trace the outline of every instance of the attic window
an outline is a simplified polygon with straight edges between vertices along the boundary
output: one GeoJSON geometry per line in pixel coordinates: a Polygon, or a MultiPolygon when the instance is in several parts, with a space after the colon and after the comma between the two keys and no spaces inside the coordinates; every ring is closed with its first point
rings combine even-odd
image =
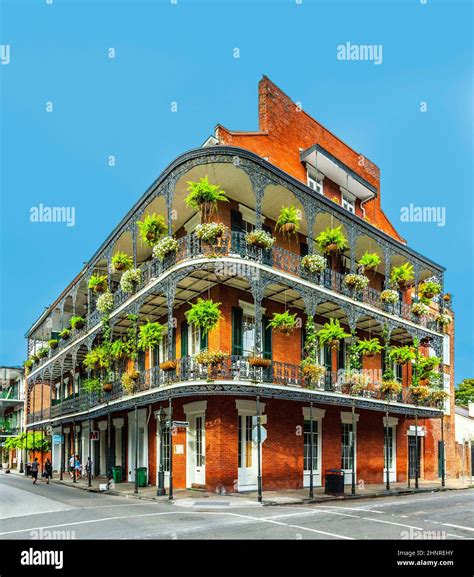
{"type": "Polygon", "coordinates": [[[318,174],[314,171],[307,170],[307,186],[320,194],[323,194],[323,180],[322,175],[318,176],[318,174]]]}

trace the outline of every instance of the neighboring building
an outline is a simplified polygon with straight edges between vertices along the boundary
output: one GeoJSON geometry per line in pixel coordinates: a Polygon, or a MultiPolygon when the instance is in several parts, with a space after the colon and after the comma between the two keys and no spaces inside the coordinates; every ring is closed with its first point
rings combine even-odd
{"type": "Polygon", "coordinates": [[[467,407],[459,406],[455,406],[455,434],[458,462],[458,469],[459,473],[463,478],[466,477],[474,478],[474,402],[470,402],[467,407]]]}
{"type": "Polygon", "coordinates": [[[20,367],[0,367],[0,432],[1,466],[8,468],[20,468],[22,461],[22,454],[21,450],[9,451],[3,447],[6,439],[21,434],[25,429],[24,402],[24,370],[20,367]]]}
{"type": "Polygon", "coordinates": [[[415,316],[410,309],[422,280],[435,279],[444,291],[444,268],[406,245],[382,211],[379,169],[298,108],[281,90],[264,77],[259,84],[259,132],[232,132],[219,125],[203,147],[186,152],[173,161],[132,208],[73,281],[27,332],[29,356],[36,353],[68,326],[71,316],[83,315],[87,322],[36,363],[28,377],[28,428],[53,428],[53,465],[57,470],[73,450],[88,458],[89,433],[94,430],[93,459],[96,474],[106,474],[108,465],[122,466],[128,481],[134,480],[136,466],[147,467],[151,484],[157,483],[161,438],[167,482],[171,455],[174,487],[205,487],[209,490],[245,491],[257,489],[258,460],[255,420],[258,409],[264,418],[261,460],[263,489],[298,488],[310,484],[310,417],[313,422],[313,477],[315,485],[323,485],[327,468],[343,468],[350,484],[352,468],[351,439],[354,443],[356,482],[383,483],[387,452],[390,481],[405,481],[414,476],[416,455],[421,479],[439,479],[442,461],[440,453],[443,421],[447,475],[455,475],[453,379],[454,364],[453,323],[443,330],[434,317],[448,306],[444,299],[434,298],[426,315],[415,316]],[[410,392],[411,365],[393,367],[403,391],[388,404],[379,388],[382,372],[388,368],[384,354],[364,357],[363,368],[372,371],[368,388],[352,395],[340,376],[349,361],[349,338],[337,350],[326,347],[318,349],[319,362],[326,367],[326,375],[310,386],[300,367],[308,317],[320,327],[330,319],[339,319],[342,326],[362,338],[379,338],[382,344],[409,345],[419,338],[424,354],[443,358],[439,369],[445,389],[451,396],[443,408],[429,400],[417,406],[410,392]],[[88,375],[83,365],[86,354],[101,342],[103,329],[94,291],[88,289],[91,275],[105,275],[114,298],[110,318],[113,338],[123,338],[133,326],[133,315],[139,315],[139,323],[158,321],[169,327],[159,346],[138,356],[139,379],[133,392],[124,391],[117,366],[111,392],[84,393],[83,384],[88,375]],[[213,247],[199,240],[194,233],[202,214],[186,205],[187,183],[205,176],[225,190],[230,202],[222,202],[212,218],[228,227],[213,247]],[[178,241],[177,253],[161,261],[152,257],[152,249],[140,240],[136,223],[152,212],[163,216],[168,230],[178,241]],[[341,225],[349,246],[340,254],[329,255],[322,276],[306,272],[301,257],[317,251],[314,239],[327,227],[341,225]],[[185,313],[199,296],[221,303],[222,320],[207,336],[187,323],[185,313]],[[414,284],[398,292],[401,302],[387,306],[380,301],[381,290],[389,288],[391,268],[406,262],[414,264],[414,284]],[[357,271],[357,262],[367,250],[379,254],[380,262],[370,277],[370,285],[356,296],[344,284],[345,274],[357,271]],[[119,288],[121,275],[113,270],[110,259],[118,250],[128,253],[143,273],[135,292],[128,293],[119,288]],[[298,233],[291,239],[273,230],[282,205],[295,205],[302,217],[298,233]],[[291,336],[269,330],[268,323],[274,313],[295,312],[299,322],[291,336]],[[272,232],[277,240],[271,249],[263,250],[247,245],[246,234],[258,227],[272,232]],[[202,366],[194,356],[204,348],[224,350],[226,357],[215,366],[202,366]],[[170,405],[173,420],[189,422],[189,426],[168,434],[170,405]],[[269,361],[267,368],[253,368],[248,359],[256,353],[269,361]]]}

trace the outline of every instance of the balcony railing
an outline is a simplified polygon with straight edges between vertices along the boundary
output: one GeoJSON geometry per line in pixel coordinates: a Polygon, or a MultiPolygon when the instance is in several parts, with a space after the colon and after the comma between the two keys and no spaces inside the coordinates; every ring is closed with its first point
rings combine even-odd
{"type": "MultiPolygon", "coordinates": [[[[178,249],[176,254],[169,255],[162,261],[155,259],[144,263],[139,267],[142,271],[142,278],[136,289],[138,291],[149,283],[152,278],[158,277],[177,263],[198,258],[222,256],[235,256],[253,261],[306,280],[359,302],[367,304],[389,314],[397,316],[431,330],[437,330],[438,326],[432,315],[420,316],[413,315],[410,304],[400,302],[393,304],[381,302],[381,291],[367,286],[362,292],[355,292],[343,283],[345,275],[328,268],[321,274],[309,273],[301,264],[302,257],[281,247],[275,246],[268,250],[248,245],[245,239],[245,233],[232,231],[223,235],[215,245],[210,245],[199,240],[194,232],[178,239],[178,249]]],[[[86,324],[84,328],[72,332],[68,340],[59,340],[58,348],[49,352],[49,356],[40,360],[34,367],[37,368],[73,341],[82,336],[89,330],[100,323],[101,316],[98,310],[94,310],[86,316],[86,324]]],[[[127,293],[118,288],[114,293],[114,310],[131,297],[131,293],[127,293]]]]}
{"type": "MultiPolygon", "coordinates": [[[[370,382],[362,391],[355,393],[351,392],[350,388],[340,377],[340,372],[328,372],[316,383],[312,383],[303,374],[299,365],[272,361],[268,368],[252,367],[247,357],[231,355],[222,362],[214,366],[204,366],[199,364],[191,357],[186,357],[176,360],[176,370],[164,371],[157,366],[141,372],[134,390],[135,393],[153,390],[165,386],[184,382],[245,381],[257,384],[271,384],[284,387],[295,387],[377,400],[387,400],[386,396],[382,393],[378,382],[370,382]]],[[[28,415],[28,424],[79,412],[83,412],[117,399],[125,397],[130,393],[124,391],[118,374],[111,392],[103,392],[87,393],[83,391],[75,395],[54,403],[50,408],[28,415]]],[[[390,400],[412,405],[416,405],[416,401],[412,396],[408,388],[404,387],[399,395],[393,396],[390,400]]],[[[437,403],[423,402],[423,406],[439,408],[437,403]]]]}

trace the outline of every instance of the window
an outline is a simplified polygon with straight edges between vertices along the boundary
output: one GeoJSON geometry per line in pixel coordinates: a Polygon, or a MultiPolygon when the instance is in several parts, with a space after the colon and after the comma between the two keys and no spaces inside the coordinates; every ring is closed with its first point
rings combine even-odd
{"type": "Polygon", "coordinates": [[[255,347],[255,317],[247,314],[243,314],[242,321],[243,325],[243,353],[246,357],[253,352],[255,347]]]}
{"type": "MultiPolygon", "coordinates": [[[[304,420],[304,471],[310,471],[310,440],[311,432],[310,430],[311,424],[309,420],[304,420]]],[[[313,420],[313,471],[319,469],[318,462],[318,445],[319,439],[318,421],[313,420]]]]}
{"type": "Polygon", "coordinates": [[[308,174],[307,181],[307,186],[314,190],[320,194],[323,194],[323,183],[321,179],[318,179],[308,174]]]}
{"type": "Polygon", "coordinates": [[[349,197],[348,195],[343,193],[342,196],[342,207],[348,211],[354,214],[355,212],[355,204],[354,199],[349,197]]]}
{"type": "Polygon", "coordinates": [[[203,418],[204,417],[200,416],[196,418],[195,422],[196,434],[196,467],[200,467],[204,465],[203,447],[203,418]]]}
{"type": "Polygon", "coordinates": [[[352,453],[351,449],[352,433],[353,429],[351,423],[342,423],[341,439],[342,451],[341,468],[347,470],[352,470],[352,453]]]}
{"type": "Polygon", "coordinates": [[[199,352],[201,347],[200,346],[201,342],[200,337],[200,329],[194,325],[190,325],[188,331],[188,355],[193,356],[199,352]]]}
{"type": "Polygon", "coordinates": [[[394,429],[391,425],[386,432],[384,429],[384,468],[387,469],[387,431],[388,433],[388,468],[391,469],[393,468],[393,437],[394,429]]]}
{"type": "Polygon", "coordinates": [[[252,468],[252,451],[253,447],[252,438],[252,416],[239,415],[238,420],[239,427],[238,430],[238,468],[252,468]]]}
{"type": "Polygon", "coordinates": [[[170,431],[169,426],[163,425],[162,434],[162,438],[163,460],[163,470],[169,473],[170,467],[170,431]]]}

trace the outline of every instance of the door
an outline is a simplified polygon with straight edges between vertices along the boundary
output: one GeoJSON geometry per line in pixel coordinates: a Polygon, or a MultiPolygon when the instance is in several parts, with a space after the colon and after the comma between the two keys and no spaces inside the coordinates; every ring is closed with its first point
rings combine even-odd
{"type": "Polygon", "coordinates": [[[354,443],[354,474],[356,478],[356,469],[357,465],[356,454],[357,449],[356,434],[353,434],[353,430],[352,423],[342,423],[341,440],[342,457],[341,462],[341,467],[344,471],[345,484],[347,485],[352,483],[352,443],[354,443]]]}
{"type": "Polygon", "coordinates": [[[135,411],[131,411],[128,415],[128,482],[135,482],[135,471],[136,467],[148,467],[148,444],[146,424],[146,410],[142,409],[138,411],[138,439],[136,436],[135,411]],[[136,464],[136,452],[138,452],[138,461],[136,464]]]}
{"type": "Polygon", "coordinates": [[[205,455],[205,413],[195,414],[190,417],[190,421],[187,433],[188,435],[188,448],[189,470],[189,482],[190,486],[197,485],[204,486],[206,482],[205,455]]]}
{"type": "Polygon", "coordinates": [[[257,489],[258,462],[257,451],[257,444],[252,441],[252,415],[238,415],[238,491],[248,491],[257,489]]]}
{"type": "MultiPolygon", "coordinates": [[[[313,420],[313,442],[312,446],[313,460],[312,464],[313,472],[313,486],[321,486],[320,452],[320,430],[321,424],[319,420],[313,420]]],[[[311,465],[310,461],[311,449],[311,424],[310,420],[304,420],[304,470],[303,487],[310,487],[310,471],[311,465]]]]}
{"type": "Polygon", "coordinates": [[[383,474],[384,482],[386,482],[387,476],[387,432],[388,434],[388,460],[389,482],[396,482],[396,430],[395,426],[390,426],[386,429],[384,426],[384,469],[383,474]]]}
{"type": "Polygon", "coordinates": [[[409,453],[409,478],[415,478],[416,476],[415,466],[416,460],[416,456],[418,463],[418,477],[420,477],[420,466],[421,444],[421,437],[410,436],[408,437],[409,453]],[[418,441],[416,444],[416,440],[418,441]]]}

